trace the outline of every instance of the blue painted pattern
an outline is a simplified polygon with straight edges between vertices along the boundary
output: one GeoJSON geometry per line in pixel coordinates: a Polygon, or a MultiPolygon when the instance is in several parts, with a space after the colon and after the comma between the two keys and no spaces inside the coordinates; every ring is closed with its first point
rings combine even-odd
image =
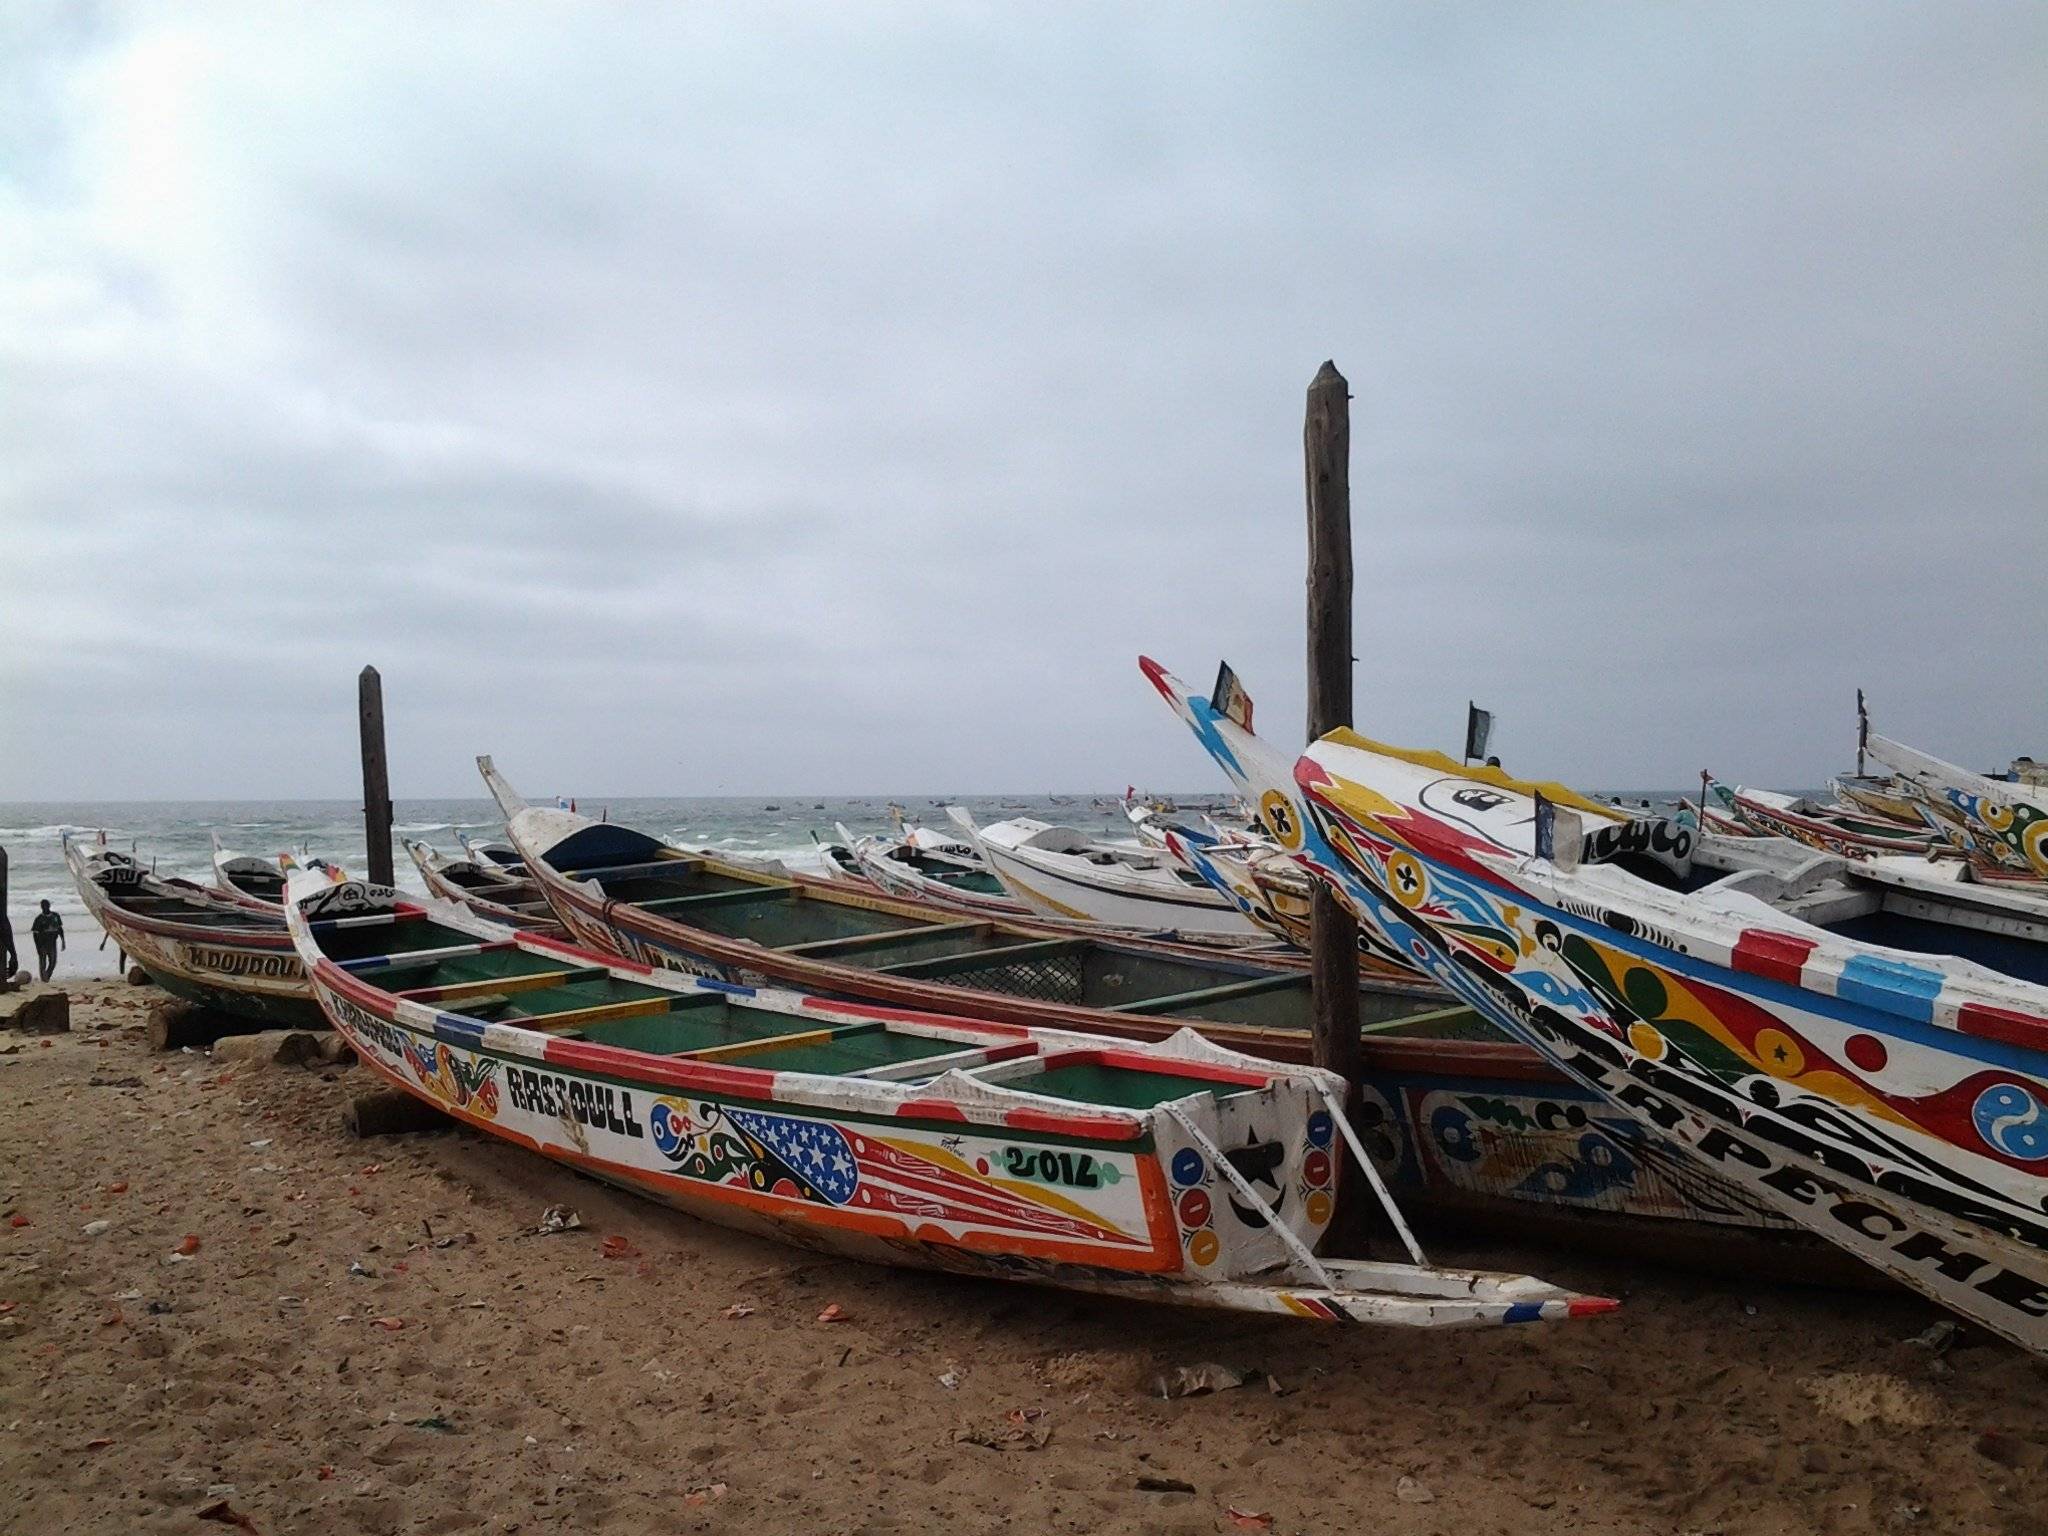
{"type": "Polygon", "coordinates": [[[858,1168],[850,1142],[838,1127],[826,1123],[727,1107],[724,1113],[727,1122],[760,1144],[832,1204],[843,1205],[852,1199],[859,1182],[858,1168]]]}
{"type": "Polygon", "coordinates": [[[1932,1021],[1934,1000],[1941,990],[1945,980],[1939,972],[1882,956],[1857,954],[1843,965],[1835,994],[1844,1001],[1858,1002],[1925,1023],[1932,1021]]]}
{"type": "Polygon", "coordinates": [[[2024,1086],[2009,1082],[1995,1084],[1982,1092],[1972,1106],[1972,1117],[1976,1128],[1987,1144],[2008,1156],[2029,1162],[2048,1160],[2048,1108],[2024,1086]]]}

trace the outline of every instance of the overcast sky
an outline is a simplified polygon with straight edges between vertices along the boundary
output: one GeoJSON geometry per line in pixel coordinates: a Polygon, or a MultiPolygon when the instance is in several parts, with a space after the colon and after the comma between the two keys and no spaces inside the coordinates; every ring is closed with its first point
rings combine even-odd
{"type": "Polygon", "coordinates": [[[0,10],[0,799],[352,795],[356,670],[384,672],[398,798],[477,793],[471,755],[491,750],[519,784],[590,794],[967,791],[1209,784],[1208,765],[1135,670],[1141,649],[1204,685],[1228,655],[1276,740],[1301,740],[1302,392],[1326,355],[1352,380],[1359,728],[1402,743],[1456,747],[1468,696],[1493,708],[1509,766],[1595,785],[1678,785],[1703,766],[1749,784],[1812,785],[1849,760],[1858,683],[1887,731],[1972,764],[2048,749],[2047,473],[2048,7],[1500,5],[1462,6],[8,6],[0,10]]]}

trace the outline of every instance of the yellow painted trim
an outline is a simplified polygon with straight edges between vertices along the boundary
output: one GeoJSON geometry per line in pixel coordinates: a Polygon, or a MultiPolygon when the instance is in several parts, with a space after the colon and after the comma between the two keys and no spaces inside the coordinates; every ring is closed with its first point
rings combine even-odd
{"type": "Polygon", "coordinates": [[[1591,813],[1611,822],[1630,819],[1617,808],[1601,804],[1564,785],[1551,781],[1523,781],[1496,767],[1467,765],[1434,750],[1405,749],[1368,739],[1347,728],[1337,728],[1321,738],[1325,742],[1378,754],[1454,776],[1472,779],[1516,794],[1533,795],[1539,792],[1549,801],[1591,813]]]}
{"type": "Polygon", "coordinates": [[[730,1043],[677,1053],[672,1059],[685,1059],[697,1061],[721,1061],[788,1047],[823,1043],[832,1040],[839,1026],[833,1026],[730,1043]]]}

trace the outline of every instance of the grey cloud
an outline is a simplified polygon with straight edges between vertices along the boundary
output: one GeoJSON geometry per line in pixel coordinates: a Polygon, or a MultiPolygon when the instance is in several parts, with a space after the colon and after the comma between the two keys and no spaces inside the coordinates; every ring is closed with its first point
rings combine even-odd
{"type": "Polygon", "coordinates": [[[0,712],[39,724],[6,737],[0,795],[346,793],[354,668],[383,665],[408,790],[468,791],[468,754],[494,749],[528,781],[601,792],[886,791],[1206,782],[1207,768],[1134,674],[1141,649],[1197,680],[1229,654],[1280,736],[1300,720],[1301,390],[1325,354],[1353,379],[1360,725],[1393,740],[1451,741],[1468,696],[1494,706],[1513,763],[1594,784],[1678,784],[1701,765],[1754,783],[1811,784],[1844,761],[1853,688],[1870,687],[1889,729],[1971,761],[2044,746],[2041,694],[2020,665],[2048,636],[2031,575],[2044,560],[2043,13],[2032,7],[1452,8],[818,9],[435,13],[356,6],[282,29],[251,8],[125,9],[15,28],[1,76],[37,108],[1,111],[0,365],[20,405],[0,415],[0,533],[12,555],[0,617],[0,712]],[[169,209],[122,179],[137,102],[157,60],[195,81],[164,107],[169,209]],[[138,764],[91,751],[111,720],[147,723],[167,744],[138,764]],[[203,67],[161,44],[174,31],[212,57],[203,67]]]}

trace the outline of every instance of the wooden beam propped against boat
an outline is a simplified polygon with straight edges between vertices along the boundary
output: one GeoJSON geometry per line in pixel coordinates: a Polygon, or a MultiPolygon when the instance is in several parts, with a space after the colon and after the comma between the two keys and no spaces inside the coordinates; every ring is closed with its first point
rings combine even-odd
{"type": "MultiPolygon", "coordinates": [[[[1307,740],[1312,741],[1353,721],[1352,591],[1353,579],[1349,484],[1349,387],[1333,361],[1325,361],[1307,390],[1304,443],[1307,524],[1307,740]]],[[[1360,1032],[1357,923],[1323,882],[1316,881],[1311,894],[1312,1061],[1339,1074],[1347,1085],[1347,1108],[1356,1110],[1364,1068],[1360,1032]]],[[[1344,1251],[1353,1251],[1363,1231],[1355,1196],[1339,1213],[1330,1240],[1344,1251]]],[[[1358,1190],[1362,1171],[1353,1167],[1338,1188],[1358,1190]]]]}
{"type": "Polygon", "coordinates": [[[380,675],[375,667],[366,665],[359,675],[359,714],[368,877],[372,883],[389,887],[394,884],[392,844],[393,809],[390,802],[380,675]]]}

